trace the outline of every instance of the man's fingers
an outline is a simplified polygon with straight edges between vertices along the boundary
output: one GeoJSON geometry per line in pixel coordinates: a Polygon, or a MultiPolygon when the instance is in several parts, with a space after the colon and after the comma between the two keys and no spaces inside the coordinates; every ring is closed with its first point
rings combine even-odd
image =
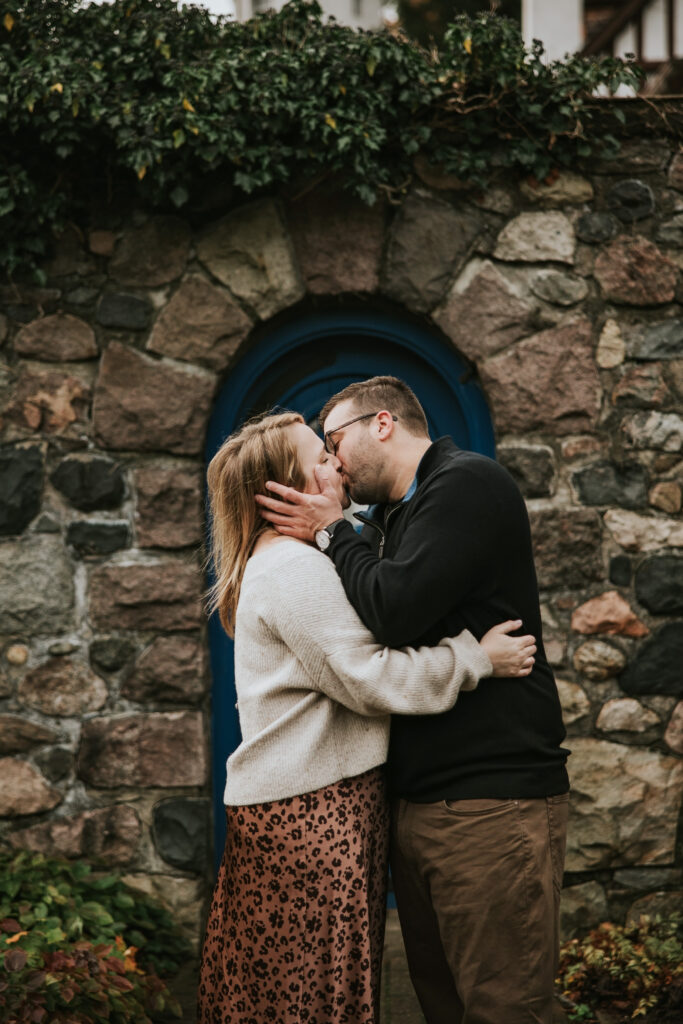
{"type": "Polygon", "coordinates": [[[260,512],[261,516],[269,522],[278,526],[285,526],[295,528],[293,517],[288,515],[283,515],[263,509],[260,512]]]}
{"type": "Polygon", "coordinates": [[[291,514],[297,514],[299,509],[291,504],[271,497],[257,494],[255,498],[257,502],[262,508],[266,508],[284,515],[291,514]]]}
{"type": "Polygon", "coordinates": [[[266,488],[271,491],[280,496],[283,501],[294,504],[305,504],[308,500],[309,496],[300,492],[293,488],[271,481],[266,481],[266,488]]]}

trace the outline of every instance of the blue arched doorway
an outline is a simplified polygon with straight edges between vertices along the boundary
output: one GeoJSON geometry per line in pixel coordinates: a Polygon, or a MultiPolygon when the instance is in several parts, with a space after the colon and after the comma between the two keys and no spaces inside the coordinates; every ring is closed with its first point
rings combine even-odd
{"type": "MultiPolygon", "coordinates": [[[[268,331],[232,370],[217,401],[209,425],[206,450],[207,464],[225,438],[250,416],[276,406],[297,410],[311,423],[329,396],[354,381],[380,374],[397,375],[412,387],[425,409],[432,439],[449,433],[459,446],[494,457],[494,435],[488,409],[479,385],[452,347],[439,335],[394,313],[350,309],[306,314],[268,331]]],[[[225,836],[223,797],[226,759],[241,741],[235,703],[232,644],[214,615],[209,625],[212,678],[212,714],[213,788],[216,864],[221,858],[225,836]]]]}

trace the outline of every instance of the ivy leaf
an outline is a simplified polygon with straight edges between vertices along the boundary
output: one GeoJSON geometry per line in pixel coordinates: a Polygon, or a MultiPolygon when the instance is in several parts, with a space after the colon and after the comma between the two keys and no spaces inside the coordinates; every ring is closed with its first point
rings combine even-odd
{"type": "MultiPolygon", "coordinates": [[[[186,189],[182,186],[176,186],[170,194],[170,197],[172,201],[177,208],[181,207],[188,201],[189,195],[186,189]]],[[[119,896],[115,901],[117,906],[128,907],[133,906],[133,901],[130,897],[124,896],[119,896]],[[129,902],[120,902],[124,900],[129,902]]]]}
{"type": "Polygon", "coordinates": [[[15,22],[13,16],[9,12],[4,15],[3,24],[5,28],[8,32],[11,32],[13,28],[15,22]]]}
{"type": "Polygon", "coordinates": [[[174,149],[178,149],[179,147],[183,145],[186,140],[185,132],[181,129],[175,129],[172,136],[174,149]]]}
{"type": "Polygon", "coordinates": [[[26,952],[20,949],[8,951],[4,958],[4,967],[9,972],[14,972],[24,969],[28,959],[26,952]]]}

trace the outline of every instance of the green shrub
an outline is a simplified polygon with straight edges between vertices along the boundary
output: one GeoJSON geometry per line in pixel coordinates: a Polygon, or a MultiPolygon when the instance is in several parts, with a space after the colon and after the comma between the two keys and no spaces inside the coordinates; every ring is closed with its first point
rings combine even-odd
{"type": "Polygon", "coordinates": [[[113,1024],[145,1024],[163,1012],[180,1016],[179,1006],[160,977],[175,973],[188,954],[188,945],[175,926],[169,914],[151,898],[128,889],[116,874],[97,874],[85,862],[70,862],[48,859],[41,854],[0,850],[0,1019],[8,1024],[27,1022],[58,1024],[92,1024],[105,1020],[113,1024]]]}
{"type": "MultiPolygon", "coordinates": [[[[361,32],[323,20],[315,0],[297,0],[243,24],[210,18],[205,10],[165,0],[127,0],[81,6],[81,0],[4,0],[0,22],[0,262],[10,273],[38,267],[53,232],[68,220],[86,219],[91,205],[140,203],[153,208],[183,208],[205,194],[207,180],[248,193],[328,176],[369,204],[384,192],[400,200],[412,178],[414,155],[419,152],[467,181],[483,187],[494,173],[510,169],[544,179],[554,167],[573,166],[578,158],[618,148],[606,125],[594,130],[595,89],[639,83],[637,68],[613,58],[544,64],[540,43],[526,51],[517,23],[492,15],[456,18],[438,52],[390,34],[361,32]]],[[[623,115],[614,108],[614,124],[623,115]]]]}
{"type": "Polygon", "coordinates": [[[619,1021],[626,1021],[646,1017],[648,1021],[679,1023],[683,1013],[683,921],[680,914],[673,914],[668,919],[641,917],[637,924],[622,926],[604,922],[584,939],[571,940],[562,946],[558,981],[565,997],[574,1005],[569,1020],[591,1022],[596,1021],[595,1010],[606,1010],[614,1014],[619,1021]]]}

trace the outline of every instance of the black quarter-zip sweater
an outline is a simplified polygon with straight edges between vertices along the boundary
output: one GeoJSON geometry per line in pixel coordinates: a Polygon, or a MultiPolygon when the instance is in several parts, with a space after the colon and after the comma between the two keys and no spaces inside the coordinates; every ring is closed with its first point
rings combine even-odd
{"type": "Polygon", "coordinates": [[[507,619],[522,619],[521,633],[533,633],[539,646],[532,674],[520,679],[489,678],[481,681],[476,691],[461,693],[452,711],[431,716],[393,716],[388,773],[393,794],[418,802],[473,798],[534,798],[561,794],[569,789],[565,763],[569,751],[560,746],[565,736],[557,690],[543,647],[539,602],[528,517],[522,496],[510,475],[495,461],[458,447],[447,436],[431,444],[417,468],[417,488],[411,500],[388,509],[377,507],[373,524],[366,525],[360,537],[350,525],[339,524],[329,550],[350,602],[380,643],[393,647],[431,645],[467,627],[478,640],[494,625],[507,619]]]}

